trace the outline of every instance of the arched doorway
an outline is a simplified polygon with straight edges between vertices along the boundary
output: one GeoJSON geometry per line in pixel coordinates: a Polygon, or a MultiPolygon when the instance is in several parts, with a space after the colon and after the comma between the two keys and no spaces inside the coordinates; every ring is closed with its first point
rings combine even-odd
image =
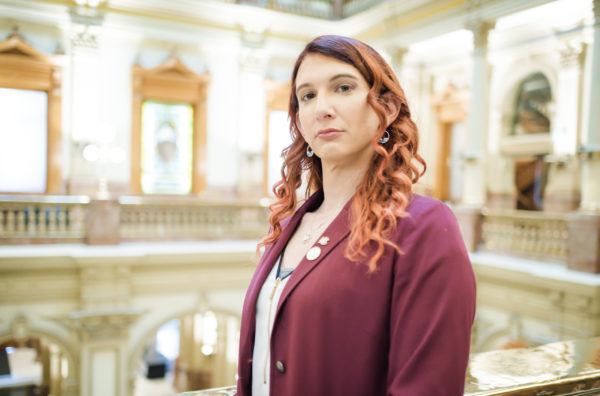
{"type": "Polygon", "coordinates": [[[38,396],[74,396],[78,393],[77,372],[77,366],[68,350],[56,339],[45,335],[28,332],[27,338],[16,338],[11,335],[0,336],[0,376],[4,376],[1,391],[7,391],[9,395],[38,396]]]}
{"type": "Polygon", "coordinates": [[[230,385],[235,384],[236,378],[240,320],[238,315],[227,312],[212,310],[205,310],[188,313],[170,318],[163,322],[141,341],[134,355],[134,396],[156,396],[230,385]]]}

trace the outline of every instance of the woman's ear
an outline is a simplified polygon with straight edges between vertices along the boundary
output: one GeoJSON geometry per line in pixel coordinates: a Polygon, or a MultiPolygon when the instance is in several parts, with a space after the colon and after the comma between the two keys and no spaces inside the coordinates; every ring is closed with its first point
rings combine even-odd
{"type": "Polygon", "coordinates": [[[400,104],[398,98],[391,92],[389,91],[381,96],[381,103],[384,107],[386,112],[386,125],[390,125],[398,116],[400,109],[400,104]]]}

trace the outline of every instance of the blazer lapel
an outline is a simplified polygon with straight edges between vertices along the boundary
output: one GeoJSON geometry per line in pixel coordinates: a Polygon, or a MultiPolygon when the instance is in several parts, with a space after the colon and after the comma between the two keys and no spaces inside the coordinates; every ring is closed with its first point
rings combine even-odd
{"type": "Polygon", "coordinates": [[[248,297],[247,300],[250,304],[250,312],[251,326],[254,326],[256,314],[256,302],[259,293],[266,279],[277,259],[293,233],[302,217],[306,212],[314,206],[321,203],[323,198],[322,190],[319,190],[308,198],[294,214],[287,223],[282,228],[282,233],[273,245],[267,247],[260,261],[261,263],[254,278],[249,287],[247,293],[248,297]]]}
{"type": "Polygon", "coordinates": [[[277,321],[277,316],[283,304],[291,293],[302,280],[350,233],[349,221],[348,217],[349,213],[349,208],[353,198],[351,198],[336,217],[322,234],[317,241],[311,248],[317,247],[321,250],[319,256],[313,260],[309,260],[306,254],[293,272],[283,290],[278,305],[275,318],[277,321]],[[329,241],[324,245],[318,244],[322,237],[328,237],[329,241]]]}

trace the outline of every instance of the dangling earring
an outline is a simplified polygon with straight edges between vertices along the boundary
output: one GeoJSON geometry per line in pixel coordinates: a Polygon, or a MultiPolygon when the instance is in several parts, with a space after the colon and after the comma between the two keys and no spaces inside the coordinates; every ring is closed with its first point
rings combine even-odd
{"type": "Polygon", "coordinates": [[[384,133],[383,137],[379,139],[379,143],[384,144],[388,142],[390,138],[390,133],[386,130],[384,133]]]}
{"type": "Polygon", "coordinates": [[[314,153],[310,146],[307,146],[306,153],[307,156],[309,157],[313,157],[314,153]]]}

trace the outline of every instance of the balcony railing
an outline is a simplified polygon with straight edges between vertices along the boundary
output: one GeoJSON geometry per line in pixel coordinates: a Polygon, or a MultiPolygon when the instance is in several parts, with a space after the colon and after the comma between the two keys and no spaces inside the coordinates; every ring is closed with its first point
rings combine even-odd
{"type": "Polygon", "coordinates": [[[95,228],[102,227],[102,233],[118,237],[111,239],[112,243],[146,240],[198,240],[231,238],[240,239],[257,239],[264,235],[267,228],[268,209],[259,203],[223,203],[209,202],[187,197],[177,197],[173,198],[124,196],[117,201],[93,201],[85,196],[40,196],[2,195],[0,199],[0,244],[19,244],[85,242],[94,243],[95,228]]]}
{"type": "Polygon", "coordinates": [[[221,0],[222,2],[251,5],[278,11],[325,19],[339,19],[348,17],[359,13],[385,1],[386,0],[345,0],[341,2],[335,2],[327,0],[227,0],[221,0]]]}
{"type": "Polygon", "coordinates": [[[567,215],[563,214],[524,211],[520,210],[499,210],[489,211],[483,211],[481,242],[480,248],[484,250],[536,259],[564,262],[567,257],[567,250],[569,233],[567,215]]]}
{"type": "MultiPolygon", "coordinates": [[[[552,343],[536,347],[499,350],[475,354],[470,357],[465,384],[465,396],[539,396],[544,395],[567,396],[600,395],[600,363],[598,359],[598,351],[600,351],[600,338],[589,339],[552,343]]],[[[236,388],[232,386],[178,394],[178,396],[231,396],[235,394],[236,388]]]]}
{"type": "Polygon", "coordinates": [[[74,242],[81,241],[85,238],[87,209],[90,199],[85,196],[11,196],[0,196],[0,243],[34,243],[38,241],[51,242],[74,242]]]}

